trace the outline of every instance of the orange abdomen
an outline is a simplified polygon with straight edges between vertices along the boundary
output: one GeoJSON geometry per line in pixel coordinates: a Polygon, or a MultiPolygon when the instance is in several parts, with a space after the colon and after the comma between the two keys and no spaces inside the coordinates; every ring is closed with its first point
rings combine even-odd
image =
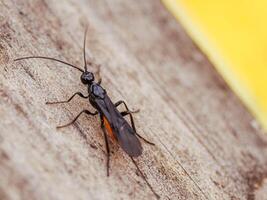
{"type": "Polygon", "coordinates": [[[111,136],[112,140],[117,140],[116,136],[115,136],[111,127],[110,124],[106,118],[107,117],[103,117],[105,129],[106,129],[109,136],[110,138],[111,136]]]}

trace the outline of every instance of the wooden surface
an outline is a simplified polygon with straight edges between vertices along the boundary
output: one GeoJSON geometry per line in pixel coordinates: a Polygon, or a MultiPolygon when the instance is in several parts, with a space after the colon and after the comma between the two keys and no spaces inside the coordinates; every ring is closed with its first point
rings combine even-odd
{"type": "Polygon", "coordinates": [[[138,108],[142,111],[134,116],[138,132],[157,144],[153,147],[143,144],[144,154],[136,160],[156,192],[164,199],[266,199],[267,188],[264,184],[267,173],[267,138],[239,99],[233,94],[208,61],[187,35],[179,23],[175,21],[158,0],[135,1],[115,0],[67,0],[63,1],[49,0],[22,1],[18,0],[0,0],[0,199],[76,199],[154,199],[153,195],[136,170],[132,162],[117,144],[112,144],[111,175],[107,178],[105,169],[106,155],[103,137],[98,117],[82,116],[76,124],[65,129],[57,130],[56,126],[70,121],[84,108],[93,109],[85,99],[75,98],[70,104],[45,106],[46,101],[67,99],[76,91],[86,92],[86,88],[80,83],[79,72],[55,63],[38,60],[31,60],[14,63],[13,58],[29,55],[41,55],[55,57],[82,66],[82,43],[85,26],[89,24],[87,47],[87,57],[97,64],[102,64],[103,86],[114,101],[125,100],[132,110],[138,108]]]}

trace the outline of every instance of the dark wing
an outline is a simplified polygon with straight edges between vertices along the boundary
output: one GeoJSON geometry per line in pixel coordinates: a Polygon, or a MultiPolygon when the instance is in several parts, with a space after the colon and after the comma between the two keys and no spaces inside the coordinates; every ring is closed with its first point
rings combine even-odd
{"type": "Polygon", "coordinates": [[[129,156],[134,157],[140,156],[142,152],[142,148],[141,144],[132,128],[129,124],[123,117],[111,101],[109,97],[106,94],[104,99],[96,99],[95,102],[97,105],[99,109],[107,119],[118,141],[118,142],[122,148],[129,156]]]}
{"type": "Polygon", "coordinates": [[[116,120],[117,125],[115,125],[114,131],[117,137],[118,141],[118,142],[122,148],[129,156],[136,157],[141,155],[142,151],[142,147],[140,142],[137,137],[132,128],[124,118],[120,115],[122,117],[116,120]]]}

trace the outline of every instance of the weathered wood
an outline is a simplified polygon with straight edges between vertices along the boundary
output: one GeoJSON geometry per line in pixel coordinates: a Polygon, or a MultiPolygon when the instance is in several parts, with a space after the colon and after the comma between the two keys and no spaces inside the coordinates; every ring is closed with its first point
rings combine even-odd
{"type": "Polygon", "coordinates": [[[32,55],[42,55],[55,57],[82,66],[82,40],[85,27],[89,22],[87,49],[87,57],[95,63],[102,65],[103,84],[114,101],[125,99],[132,109],[140,108],[141,112],[135,115],[138,132],[157,144],[154,148],[143,143],[144,153],[137,161],[153,187],[163,199],[246,199],[263,198],[267,187],[262,186],[267,175],[267,137],[257,126],[254,119],[240,101],[229,89],[206,58],[194,44],[182,28],[165,9],[158,0],[135,1],[115,0],[98,1],[72,0],[59,1],[53,0],[18,1],[0,0],[0,158],[0,199],[152,199],[153,195],[142,179],[136,173],[136,169],[129,159],[116,144],[112,144],[111,169],[111,176],[106,178],[105,163],[106,155],[104,141],[97,117],[82,117],[74,126],[56,131],[56,125],[65,123],[72,119],[81,109],[90,106],[86,100],[76,98],[71,103],[59,106],[45,105],[45,101],[66,99],[76,91],[86,92],[86,88],[79,82],[79,72],[52,62],[33,60],[14,63],[13,59],[21,56],[32,55]]]}

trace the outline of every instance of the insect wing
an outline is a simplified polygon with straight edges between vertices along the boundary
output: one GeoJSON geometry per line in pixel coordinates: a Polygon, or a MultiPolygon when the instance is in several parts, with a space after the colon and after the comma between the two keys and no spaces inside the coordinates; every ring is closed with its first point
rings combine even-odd
{"type": "Polygon", "coordinates": [[[106,95],[104,99],[96,99],[95,101],[98,107],[108,121],[112,129],[114,134],[123,150],[130,156],[135,157],[141,155],[142,151],[142,147],[140,142],[135,134],[133,129],[123,117],[114,105],[108,96],[106,95]]]}
{"type": "Polygon", "coordinates": [[[114,131],[117,136],[118,140],[118,142],[122,148],[129,156],[134,157],[140,156],[142,152],[142,147],[140,142],[136,136],[132,128],[125,119],[121,116],[121,118],[117,118],[115,129],[115,131],[114,131]]]}

